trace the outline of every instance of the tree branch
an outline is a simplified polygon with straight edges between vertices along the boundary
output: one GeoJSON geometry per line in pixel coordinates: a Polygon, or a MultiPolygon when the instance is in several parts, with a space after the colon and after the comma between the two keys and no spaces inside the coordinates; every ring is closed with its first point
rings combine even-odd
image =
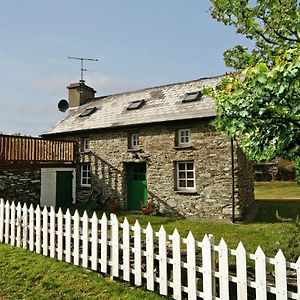
{"type": "Polygon", "coordinates": [[[267,42],[267,43],[276,45],[280,45],[280,43],[273,41],[272,40],[268,38],[263,34],[257,30],[255,30],[256,35],[257,34],[267,42]]]}
{"type": "Polygon", "coordinates": [[[300,41],[299,39],[295,39],[288,37],[284,36],[277,31],[278,30],[272,29],[277,36],[287,41],[295,42],[299,42],[300,41]]]}

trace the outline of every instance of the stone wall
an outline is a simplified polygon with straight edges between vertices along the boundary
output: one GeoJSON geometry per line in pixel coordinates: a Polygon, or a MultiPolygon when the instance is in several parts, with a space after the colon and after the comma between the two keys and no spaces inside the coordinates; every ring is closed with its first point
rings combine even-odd
{"type": "Polygon", "coordinates": [[[41,176],[40,169],[8,169],[6,170],[0,169],[0,198],[3,198],[5,200],[31,204],[39,204],[40,198],[40,194],[41,176]]]}
{"type": "MultiPolygon", "coordinates": [[[[149,198],[154,200],[159,209],[160,213],[164,214],[207,219],[231,219],[231,188],[232,184],[231,169],[230,139],[225,135],[217,135],[208,120],[177,122],[173,124],[144,126],[132,128],[113,129],[109,131],[101,131],[75,136],[68,136],[68,139],[80,141],[81,137],[90,137],[91,153],[81,154],[81,162],[90,162],[92,167],[92,188],[80,188],[80,172],[78,167],[77,190],[77,202],[87,201],[93,190],[97,190],[97,192],[104,200],[109,198],[116,200],[123,209],[127,209],[126,188],[126,162],[146,162],[147,170],[147,183],[149,198]],[[175,162],[180,161],[187,161],[194,160],[196,177],[196,192],[191,193],[176,191],[175,162]],[[192,138],[192,148],[182,148],[176,147],[175,141],[176,131],[185,128],[190,128],[192,138]],[[128,139],[131,133],[137,133],[140,138],[140,151],[135,151],[128,150],[128,139]]],[[[253,184],[250,168],[245,162],[243,157],[240,153],[236,158],[237,169],[241,158],[240,171],[246,166],[247,172],[236,172],[237,192],[236,202],[237,216],[241,216],[240,209],[244,211],[247,206],[247,201],[253,201],[253,184]],[[249,174],[250,181],[246,182],[249,174]]]]}

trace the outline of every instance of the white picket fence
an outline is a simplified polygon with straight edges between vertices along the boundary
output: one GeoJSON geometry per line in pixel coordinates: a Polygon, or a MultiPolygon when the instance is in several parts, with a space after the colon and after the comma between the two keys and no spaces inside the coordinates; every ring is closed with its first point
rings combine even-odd
{"type": "Polygon", "coordinates": [[[143,285],[149,290],[178,299],[218,299],[222,300],[237,299],[241,300],[250,299],[266,300],[273,294],[274,299],[300,299],[300,259],[295,263],[287,262],[281,250],[274,258],[267,258],[261,248],[257,248],[256,254],[248,254],[240,241],[236,250],[229,249],[223,239],[215,246],[213,236],[205,236],[201,242],[196,241],[192,233],[185,238],[181,238],[176,228],[172,235],[167,234],[162,225],[159,232],[154,232],[150,224],[144,230],[137,220],[134,226],[129,225],[127,218],[121,224],[115,215],[111,213],[109,221],[105,213],[99,220],[95,213],[90,219],[85,211],[82,218],[76,210],[72,216],[68,210],[64,215],[60,209],[57,214],[53,207],[49,209],[23,205],[6,202],[1,198],[0,203],[0,242],[19,247],[90,269],[130,282],[137,286],[143,285]],[[288,284],[288,274],[294,275],[290,280],[294,280],[294,284],[288,284]]]}

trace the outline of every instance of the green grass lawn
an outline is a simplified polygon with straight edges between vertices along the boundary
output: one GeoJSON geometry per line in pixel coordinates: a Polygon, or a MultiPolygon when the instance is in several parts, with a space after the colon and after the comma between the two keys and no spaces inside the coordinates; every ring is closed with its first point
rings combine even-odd
{"type": "Polygon", "coordinates": [[[273,181],[275,182],[269,181],[271,182],[256,182],[255,185],[255,197],[257,200],[264,199],[280,200],[282,199],[287,200],[291,200],[296,199],[300,200],[300,185],[295,182],[291,181],[273,181]]]}
{"type": "Polygon", "coordinates": [[[49,258],[22,249],[11,247],[8,245],[0,244],[0,299],[28,299],[32,300],[37,299],[126,299],[166,299],[153,293],[145,291],[142,289],[131,287],[127,284],[115,281],[94,272],[49,258]]]}

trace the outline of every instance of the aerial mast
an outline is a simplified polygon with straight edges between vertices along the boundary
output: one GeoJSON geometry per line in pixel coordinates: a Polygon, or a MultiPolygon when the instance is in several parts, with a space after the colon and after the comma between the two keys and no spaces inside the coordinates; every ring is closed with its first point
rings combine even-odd
{"type": "Polygon", "coordinates": [[[81,62],[81,76],[80,83],[83,84],[84,82],[83,76],[83,72],[87,71],[87,69],[85,69],[83,64],[85,60],[86,61],[92,61],[96,62],[100,60],[92,58],[77,57],[69,56],[68,59],[73,59],[80,60],[81,62]]]}

